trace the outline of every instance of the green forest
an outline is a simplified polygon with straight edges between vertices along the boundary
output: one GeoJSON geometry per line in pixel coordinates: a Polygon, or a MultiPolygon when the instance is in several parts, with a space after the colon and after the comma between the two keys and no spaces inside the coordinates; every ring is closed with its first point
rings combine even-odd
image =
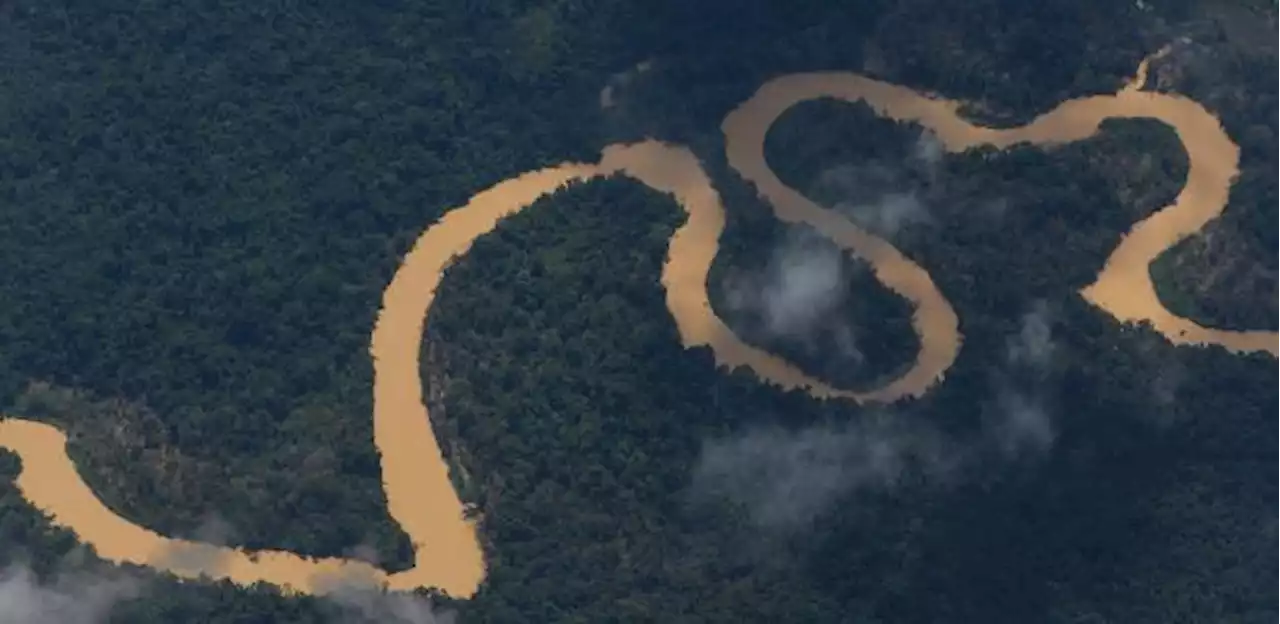
{"type": "MultiPolygon", "coordinates": [[[[411,545],[386,512],[372,430],[372,368],[367,347],[383,289],[416,236],[452,207],[506,177],[567,160],[594,161],[605,144],[654,137],[691,146],[724,200],[728,222],[708,285],[714,310],[744,338],[843,388],[867,388],[902,371],[919,347],[908,304],[810,230],[783,225],[725,161],[721,119],[768,78],[792,71],[850,70],[970,103],[965,114],[995,125],[1021,124],[1070,97],[1115,91],[1155,49],[1188,40],[1153,68],[1153,87],[1191,96],[1215,113],[1241,148],[1241,172],[1224,215],[1151,266],[1162,299],[1175,311],[1216,327],[1276,329],[1276,11],[1273,3],[1218,0],[872,1],[600,1],[140,2],[48,3],[0,1],[0,413],[58,424],[85,479],[115,511],[168,535],[320,556],[362,556],[393,572],[410,566],[411,545]],[[831,286],[800,330],[776,331],[776,311],[743,294],[794,283],[795,271],[831,286]],[[603,87],[614,87],[615,106],[600,107],[603,87]]],[[[920,127],[878,119],[867,106],[818,99],[793,107],[768,131],[765,156],[784,183],[885,237],[928,271],[958,313],[965,344],[944,382],[918,400],[868,407],[773,389],[747,370],[718,370],[708,348],[683,349],[659,279],[670,236],[685,216],[674,200],[623,176],[573,185],[505,221],[448,270],[423,343],[423,383],[442,397],[432,421],[465,500],[477,507],[489,576],[473,600],[434,594],[324,598],[283,596],[273,587],[190,582],[102,561],[26,503],[13,485],[17,455],[0,452],[0,595],[65,609],[49,621],[84,622],[1275,622],[1276,550],[1275,358],[1172,345],[1145,327],[1122,326],[1078,296],[1130,225],[1173,200],[1188,166],[1173,131],[1151,120],[1108,121],[1093,139],[1056,147],[939,153],[920,127]]]]}

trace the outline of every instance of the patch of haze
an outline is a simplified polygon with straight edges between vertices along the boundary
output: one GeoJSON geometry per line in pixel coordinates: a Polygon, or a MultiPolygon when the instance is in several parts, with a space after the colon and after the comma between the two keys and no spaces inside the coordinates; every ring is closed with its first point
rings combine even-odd
{"type": "Polygon", "coordinates": [[[941,472],[949,467],[951,455],[935,436],[923,429],[891,425],[886,419],[841,426],[824,425],[795,431],[774,427],[754,427],[741,434],[706,442],[693,476],[693,491],[698,495],[726,499],[745,508],[750,522],[754,527],[772,532],[783,532],[809,525],[841,497],[855,490],[892,488],[909,467],[931,473],[941,472]]]}
{"type": "Polygon", "coordinates": [[[157,563],[163,567],[193,572],[204,571],[216,575],[223,564],[218,548],[230,545],[231,540],[235,539],[236,529],[218,513],[214,512],[207,515],[200,525],[194,531],[191,542],[177,544],[162,554],[157,563]]]}
{"type": "Polygon", "coordinates": [[[1022,316],[1018,332],[1006,339],[1005,360],[1008,370],[996,384],[994,406],[985,417],[990,437],[1006,457],[1047,452],[1054,442],[1055,432],[1048,409],[1034,394],[1035,387],[1029,392],[1015,388],[1007,379],[1011,377],[1041,383],[1050,374],[1056,348],[1052,338],[1053,313],[1045,301],[1036,301],[1022,316]]]}
{"type": "Polygon", "coordinates": [[[1012,458],[1029,454],[1037,455],[1048,451],[1055,439],[1055,432],[1048,412],[1041,402],[1025,394],[1006,387],[997,390],[994,409],[985,416],[985,422],[989,437],[1004,456],[1012,458]]]}
{"type": "MultiPolygon", "coordinates": [[[[807,230],[792,230],[778,247],[771,251],[767,265],[761,273],[726,279],[725,300],[731,312],[758,319],[759,329],[771,337],[795,342],[812,354],[822,339],[835,348],[843,358],[859,364],[864,360],[855,330],[837,314],[845,302],[848,279],[841,250],[818,239],[817,235],[807,230]]],[[[895,168],[879,163],[863,165],[838,165],[818,174],[814,196],[826,198],[833,207],[869,230],[890,238],[907,227],[935,223],[918,190],[905,183],[901,168],[927,176],[927,186],[934,186],[944,155],[944,147],[932,132],[921,132],[907,158],[895,168]]]]}
{"type": "MultiPolygon", "coordinates": [[[[972,459],[994,454],[1005,461],[1049,452],[1056,438],[1050,411],[1038,396],[1052,373],[1055,354],[1052,311],[1045,302],[1036,302],[1021,318],[1016,332],[1007,338],[1003,361],[995,362],[993,400],[983,412],[981,431],[965,441],[940,434],[925,421],[890,413],[891,427],[884,418],[842,426],[825,425],[794,431],[776,427],[755,427],[734,435],[705,441],[690,484],[694,499],[721,499],[742,507],[751,526],[773,534],[808,526],[840,499],[860,490],[889,490],[897,486],[906,468],[936,484],[961,474],[972,459]]],[[[846,278],[839,249],[814,244],[815,233],[790,236],[772,253],[764,273],[728,281],[727,302],[730,310],[755,312],[770,334],[810,344],[844,302],[846,278]]],[[[875,233],[889,239],[912,227],[937,224],[923,197],[936,196],[944,152],[941,142],[931,133],[921,133],[907,158],[895,168],[881,163],[836,166],[819,174],[813,195],[875,233]]],[[[834,343],[856,353],[853,331],[837,326],[834,343]]],[[[994,199],[981,209],[984,217],[1000,218],[1008,207],[1005,199],[994,199]]]]}
{"type": "Polygon", "coordinates": [[[936,171],[940,165],[945,152],[944,145],[934,132],[926,130],[921,132],[913,149],[912,156],[930,171],[936,171]]]}
{"type": "Polygon", "coordinates": [[[233,525],[216,512],[208,513],[193,534],[195,540],[219,546],[229,546],[231,541],[237,539],[237,531],[233,525]]]}
{"type": "Polygon", "coordinates": [[[1045,302],[1037,300],[1022,317],[1019,333],[1015,336],[1009,338],[1006,343],[1006,361],[1011,367],[1029,367],[1034,370],[1046,370],[1051,364],[1054,353],[1054,345],[1052,340],[1051,311],[1045,302]]]}
{"type": "Polygon", "coordinates": [[[636,77],[649,71],[654,63],[650,59],[637,64],[628,70],[611,75],[606,84],[601,90],[599,96],[599,107],[606,110],[614,108],[617,104],[618,92],[626,88],[634,81],[636,77]]]}
{"type": "Polygon", "coordinates": [[[806,245],[801,237],[791,237],[787,244],[776,250],[767,270],[767,275],[760,291],[760,301],[766,326],[771,333],[785,336],[802,337],[809,333],[818,319],[839,306],[843,298],[842,285],[844,281],[840,253],[830,248],[816,248],[806,245]]]}
{"type": "Polygon", "coordinates": [[[376,567],[381,564],[381,558],[377,548],[368,543],[361,543],[345,551],[343,556],[357,560],[362,561],[376,567]]]}
{"type": "Polygon", "coordinates": [[[1023,315],[1017,331],[1007,339],[1003,364],[997,364],[993,387],[994,400],[984,409],[981,431],[967,440],[945,435],[914,415],[886,412],[843,425],[822,425],[793,431],[777,427],[753,427],[739,433],[705,441],[692,475],[691,490],[695,500],[723,500],[742,507],[751,526],[768,534],[785,533],[808,526],[840,499],[860,490],[893,490],[907,470],[935,484],[944,484],[960,476],[973,459],[988,456],[991,451],[1005,460],[1040,456],[1049,451],[1057,438],[1050,412],[1038,395],[1050,372],[1056,350],[1052,335],[1052,311],[1044,302],[1037,302],[1023,315]],[[1026,379],[1029,372],[1031,387],[1017,387],[1011,380],[1026,379]]]}
{"type": "MultiPolygon", "coordinates": [[[[98,624],[110,621],[111,610],[120,603],[144,597],[144,582],[123,569],[111,567],[106,572],[94,573],[81,571],[91,558],[87,548],[75,548],[64,557],[58,570],[48,582],[42,582],[28,565],[14,563],[0,570],[0,624],[98,624]]],[[[332,584],[324,599],[341,611],[341,621],[351,624],[453,624],[456,620],[456,612],[436,608],[429,597],[407,593],[389,593],[369,579],[355,573],[326,579],[332,584]]],[[[216,550],[206,543],[169,552],[170,562],[196,569],[206,569],[216,562],[216,550]]],[[[193,539],[224,547],[235,534],[235,529],[219,515],[211,514],[194,533],[193,539]]],[[[376,564],[378,557],[372,546],[362,544],[350,549],[354,556],[376,564]]]]}
{"type": "Polygon", "coordinates": [[[928,208],[924,196],[936,191],[942,160],[945,153],[943,145],[932,132],[922,131],[912,147],[909,156],[896,168],[877,163],[862,165],[843,164],[827,169],[818,175],[814,196],[827,198],[832,208],[879,236],[892,239],[905,229],[921,226],[933,226],[937,221],[928,208]],[[905,179],[903,171],[909,171],[924,179],[924,184],[913,183],[905,179]]]}
{"type": "Polygon", "coordinates": [[[456,620],[456,612],[437,609],[429,597],[415,594],[398,592],[390,593],[379,587],[373,586],[361,579],[353,579],[348,582],[338,581],[339,585],[325,597],[340,609],[347,623],[353,624],[453,624],[456,620]]]}
{"type": "Polygon", "coordinates": [[[821,244],[816,235],[806,230],[792,230],[772,253],[763,272],[726,280],[726,302],[730,312],[747,313],[759,319],[762,330],[772,337],[796,341],[812,352],[822,330],[829,330],[834,337],[834,343],[842,356],[859,362],[862,358],[853,328],[838,317],[838,313],[845,301],[845,287],[849,278],[844,268],[842,252],[831,244],[821,244]]]}
{"type": "Polygon", "coordinates": [[[883,237],[891,239],[904,229],[912,226],[932,224],[933,218],[915,192],[903,192],[883,194],[876,202],[855,204],[845,203],[836,204],[833,208],[852,219],[858,224],[883,237]]]}
{"type": "Polygon", "coordinates": [[[95,574],[84,572],[59,572],[49,583],[42,583],[27,565],[13,564],[0,571],[0,624],[96,624],[108,621],[112,608],[117,604],[137,597],[141,592],[141,582],[122,574],[95,574]]]}

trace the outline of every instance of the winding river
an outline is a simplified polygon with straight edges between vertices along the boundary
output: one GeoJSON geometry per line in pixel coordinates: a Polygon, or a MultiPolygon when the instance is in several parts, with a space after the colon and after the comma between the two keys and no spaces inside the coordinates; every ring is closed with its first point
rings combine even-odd
{"type": "Polygon", "coordinates": [[[883,402],[920,395],[943,378],[962,345],[957,314],[925,270],[888,243],[785,186],[770,169],[763,152],[765,134],[779,115],[798,102],[823,97],[866,102],[885,118],[917,122],[934,132],[950,153],[988,144],[1001,148],[1020,143],[1052,146],[1093,136],[1108,118],[1155,118],[1174,128],[1191,162],[1186,181],[1175,202],[1134,225],[1081,296],[1122,322],[1148,322],[1174,344],[1219,344],[1232,351],[1278,353],[1276,331],[1232,331],[1203,327],[1164,308],[1154,290],[1148,266],[1161,253],[1223,213],[1240,154],[1213,115],[1195,102],[1180,96],[1143,91],[1149,59],[1143,61],[1134,80],[1114,94],[1069,100],[1021,128],[993,129],[973,125],[958,116],[959,102],[928,97],[906,88],[845,72],[791,74],[770,80],[722,122],[729,164],[754,185],[783,222],[810,224],[849,252],[868,260],[882,283],[911,302],[921,347],[913,366],[898,378],[866,394],[841,390],[806,375],[786,361],[742,342],[712,311],[707,295],[707,278],[725,221],[721,200],[695,157],[687,148],[651,141],[606,147],[598,163],[568,163],[514,177],[478,193],[465,205],[449,211],[418,239],[385,291],[369,349],[374,363],[374,442],[379,451],[388,511],[414,542],[415,566],[392,575],[358,560],[337,558],[311,559],[287,551],[246,551],[162,536],[110,510],[84,481],[67,453],[67,435],[53,426],[15,417],[0,419],[0,446],[17,453],[23,466],[16,483],[23,496],[57,525],[69,529],[107,561],[147,566],[186,578],[227,579],[242,586],[264,581],[292,592],[323,594],[350,583],[380,585],[396,591],[434,586],[456,597],[472,597],[487,572],[474,524],[464,516],[424,405],[418,358],[426,319],[447,265],[504,219],[570,182],[621,173],[676,198],[689,217],[673,235],[661,277],[670,311],[686,346],[708,345],[723,367],[749,366],[762,378],[781,387],[806,389],[816,397],[883,402]]]}

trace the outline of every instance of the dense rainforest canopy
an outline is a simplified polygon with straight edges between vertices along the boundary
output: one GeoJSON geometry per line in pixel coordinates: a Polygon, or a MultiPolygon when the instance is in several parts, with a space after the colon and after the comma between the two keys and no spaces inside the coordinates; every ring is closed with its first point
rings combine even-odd
{"type": "MultiPolygon", "coordinates": [[[[1153,85],[1202,101],[1242,148],[1241,173],[1224,216],[1152,265],[1163,298],[1175,311],[1216,326],[1276,329],[1276,10],[1270,2],[1017,0],[471,2],[46,2],[0,1],[0,404],[4,412],[63,426],[85,478],[113,509],[165,534],[322,556],[358,555],[394,571],[409,565],[410,543],[386,513],[371,428],[369,337],[383,289],[414,238],[445,211],[506,177],[567,159],[593,161],[606,143],[649,136],[688,144],[705,163],[727,208],[727,225],[709,283],[713,307],[743,337],[844,388],[870,387],[910,362],[918,345],[907,303],[881,286],[859,260],[838,254],[810,230],[782,225],[725,162],[720,120],[768,78],[791,71],[846,69],[969,102],[968,115],[999,125],[1019,124],[1071,97],[1114,91],[1158,47],[1187,39],[1154,69],[1153,85]],[[800,331],[780,331],[750,295],[793,283],[795,268],[828,287],[800,331]]],[[[670,235],[685,217],[674,200],[621,176],[572,186],[503,223],[448,272],[424,342],[423,380],[441,399],[432,421],[465,499],[477,509],[490,576],[472,601],[435,597],[435,612],[466,622],[1275,622],[1276,359],[1171,345],[1148,328],[1122,326],[1078,296],[1129,225],[1172,200],[1188,167],[1174,133],[1151,120],[1110,121],[1096,138],[1058,147],[940,153],[919,127],[879,119],[865,106],[817,99],[789,110],[767,134],[766,155],[782,181],[884,236],[927,269],[959,313],[965,346],[945,382],[919,400],[870,408],[770,388],[747,371],[718,371],[708,349],[683,349],[658,279],[670,235]],[[895,448],[892,470],[875,461],[870,440],[895,448]]],[[[429,621],[424,599],[282,597],[274,588],[188,582],[104,564],[25,503],[13,485],[18,459],[0,450],[0,583],[48,601],[71,596],[77,616],[123,622],[429,621]]]]}

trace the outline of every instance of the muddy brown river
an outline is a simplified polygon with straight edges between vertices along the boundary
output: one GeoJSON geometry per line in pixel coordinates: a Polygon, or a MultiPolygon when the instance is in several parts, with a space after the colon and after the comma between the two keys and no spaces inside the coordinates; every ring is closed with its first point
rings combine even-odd
{"type": "Polygon", "coordinates": [[[1087,139],[1109,118],[1156,118],[1173,128],[1189,157],[1189,173],[1177,200],[1131,227],[1092,283],[1080,293],[1087,301],[1124,323],[1146,321],[1175,345],[1221,345],[1232,351],[1278,353],[1276,331],[1233,331],[1203,327],[1166,309],[1156,295],[1148,267],[1157,256],[1223,213],[1240,154],[1215,117],[1196,102],[1180,96],[1142,91],[1149,61],[1143,61],[1134,80],[1115,94],[1069,100],[1020,128],[994,129],[973,125],[956,114],[961,103],[929,97],[911,90],[848,72],[802,73],[775,77],[723,121],[729,165],[757,188],[783,222],[809,224],[849,252],[869,261],[881,283],[911,302],[920,349],[911,369],[882,386],[862,394],[841,390],[808,376],[786,361],[743,342],[711,311],[706,282],[726,219],[721,201],[695,156],[686,148],[653,141],[605,147],[600,163],[569,163],[513,177],[475,195],[467,204],[449,211],[419,238],[386,289],[369,348],[374,366],[374,443],[378,449],[389,513],[414,542],[415,566],[392,575],[360,561],[338,558],[314,559],[283,551],[248,551],[162,536],[107,507],[84,481],[67,451],[67,435],[52,426],[12,416],[0,420],[0,446],[17,453],[23,466],[16,483],[25,499],[108,561],[146,566],[187,578],[227,579],[242,586],[264,581],[290,592],[323,594],[349,583],[381,585],[395,591],[434,586],[456,597],[471,597],[487,572],[474,523],[466,519],[424,405],[419,356],[425,321],[447,266],[502,220],[570,182],[621,172],[657,190],[674,195],[689,217],[673,235],[661,277],[670,310],[685,346],[708,345],[723,367],[750,366],[764,381],[788,388],[803,388],[817,397],[884,402],[921,395],[942,379],[961,347],[958,317],[927,271],[889,244],[784,185],[770,169],[764,155],[764,136],[777,117],[798,102],[824,97],[869,103],[882,117],[917,122],[934,132],[950,153],[988,144],[1000,148],[1023,142],[1045,146],[1087,139]]]}

